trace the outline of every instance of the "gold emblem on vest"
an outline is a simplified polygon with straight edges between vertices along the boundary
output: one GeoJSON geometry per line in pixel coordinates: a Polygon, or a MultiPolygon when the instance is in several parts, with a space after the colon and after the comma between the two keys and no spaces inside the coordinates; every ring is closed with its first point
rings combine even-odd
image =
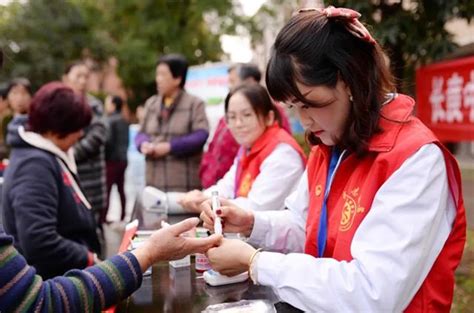
{"type": "Polygon", "coordinates": [[[252,177],[250,173],[247,173],[242,179],[242,180],[239,187],[239,195],[244,197],[247,196],[250,190],[252,183],[252,177]]]}
{"type": "Polygon", "coordinates": [[[322,193],[322,186],[318,184],[315,188],[315,194],[318,198],[322,193]]]}
{"type": "Polygon", "coordinates": [[[341,231],[345,231],[349,230],[352,226],[355,217],[357,213],[361,213],[364,212],[364,208],[360,206],[360,196],[358,196],[359,188],[355,188],[349,193],[343,192],[344,206],[342,212],[341,220],[339,230],[341,231]]]}

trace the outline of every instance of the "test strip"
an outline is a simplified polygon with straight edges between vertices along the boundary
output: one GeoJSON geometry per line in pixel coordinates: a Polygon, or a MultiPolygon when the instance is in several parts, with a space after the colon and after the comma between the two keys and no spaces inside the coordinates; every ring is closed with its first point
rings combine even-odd
{"type": "Polygon", "coordinates": [[[214,215],[214,230],[215,234],[222,235],[222,225],[221,218],[217,216],[217,211],[220,207],[220,203],[218,195],[218,191],[212,191],[211,196],[211,202],[212,208],[214,215]]]}

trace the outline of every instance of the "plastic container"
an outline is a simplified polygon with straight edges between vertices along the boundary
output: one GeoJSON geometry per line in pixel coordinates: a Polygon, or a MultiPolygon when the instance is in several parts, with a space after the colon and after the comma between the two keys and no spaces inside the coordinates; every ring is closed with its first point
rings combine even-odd
{"type": "MultiPolygon", "coordinates": [[[[204,272],[212,268],[211,267],[211,266],[208,259],[205,254],[197,253],[195,255],[195,268],[197,272],[204,272]]],[[[208,230],[205,228],[201,227],[197,227],[196,230],[196,237],[199,238],[204,238],[208,237],[208,230]]]]}
{"type": "Polygon", "coordinates": [[[237,283],[242,282],[248,280],[249,277],[248,272],[244,272],[240,274],[233,276],[229,276],[223,275],[211,269],[205,272],[204,271],[203,277],[206,282],[207,283],[212,286],[218,286],[237,283]]]}
{"type": "Polygon", "coordinates": [[[169,262],[170,265],[175,268],[185,267],[189,267],[191,263],[190,256],[191,255],[188,255],[184,257],[184,258],[176,260],[170,261],[169,262]]]}

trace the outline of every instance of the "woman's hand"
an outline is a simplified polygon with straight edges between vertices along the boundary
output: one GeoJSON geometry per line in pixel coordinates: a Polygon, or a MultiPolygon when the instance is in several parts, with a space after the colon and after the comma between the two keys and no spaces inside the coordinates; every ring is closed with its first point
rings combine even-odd
{"type": "Polygon", "coordinates": [[[199,190],[192,190],[192,191],[185,193],[183,197],[177,201],[185,210],[195,213],[201,213],[201,211],[200,204],[204,201],[208,199],[208,197],[204,195],[204,193],[199,190]]]}
{"type": "Polygon", "coordinates": [[[171,146],[169,142],[161,142],[157,143],[145,142],[141,144],[140,150],[144,155],[155,158],[160,158],[165,156],[169,154],[171,150],[171,146]]]}
{"type": "Polygon", "coordinates": [[[199,222],[199,218],[190,218],[178,223],[161,229],[153,233],[149,239],[140,247],[132,251],[138,260],[141,268],[143,272],[151,265],[159,261],[176,260],[193,253],[204,253],[210,248],[218,246],[223,237],[215,234],[206,238],[195,238],[180,236],[182,234],[196,226],[199,222]]]}
{"type": "MultiPolygon", "coordinates": [[[[222,218],[223,228],[223,232],[234,233],[241,233],[248,237],[252,231],[254,223],[254,215],[252,211],[246,210],[238,207],[228,200],[220,198],[221,206],[216,212],[218,216],[222,218]]],[[[201,208],[202,212],[200,217],[203,221],[205,227],[212,231],[214,230],[214,213],[211,206],[211,201],[208,200],[201,203],[201,208]]]]}
{"type": "Polygon", "coordinates": [[[140,150],[144,155],[148,156],[152,156],[153,152],[153,144],[149,142],[143,142],[140,147],[140,150]]]}
{"type": "Polygon", "coordinates": [[[158,158],[164,157],[165,156],[169,154],[171,150],[171,144],[168,142],[158,142],[160,143],[155,143],[153,146],[153,157],[158,158]]]}
{"type": "Polygon", "coordinates": [[[238,239],[222,239],[220,246],[209,249],[206,254],[211,264],[213,269],[224,275],[231,276],[239,274],[248,270],[250,259],[256,250],[248,244],[238,239]]]}

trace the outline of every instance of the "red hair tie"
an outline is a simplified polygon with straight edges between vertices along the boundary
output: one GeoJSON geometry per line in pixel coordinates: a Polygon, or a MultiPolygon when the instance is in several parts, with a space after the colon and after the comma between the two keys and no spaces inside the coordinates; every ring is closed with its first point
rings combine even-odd
{"type": "Polygon", "coordinates": [[[358,19],[362,15],[359,13],[351,9],[345,8],[337,8],[333,6],[329,6],[329,7],[321,9],[322,8],[304,8],[299,10],[298,13],[313,11],[316,11],[326,16],[328,19],[333,18],[339,19],[345,22],[344,24],[346,28],[350,33],[359,38],[363,40],[372,44],[375,44],[376,42],[367,29],[358,19]]]}

